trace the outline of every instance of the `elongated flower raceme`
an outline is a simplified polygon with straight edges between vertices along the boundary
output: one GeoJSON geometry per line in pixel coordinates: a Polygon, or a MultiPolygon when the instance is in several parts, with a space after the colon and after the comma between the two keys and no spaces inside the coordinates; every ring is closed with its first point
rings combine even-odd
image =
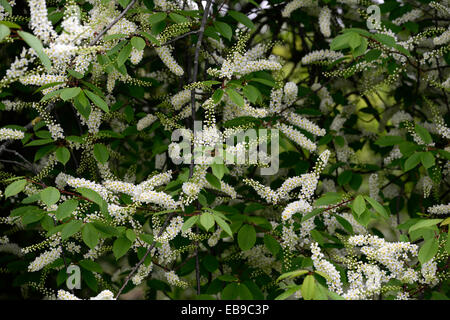
{"type": "Polygon", "coordinates": [[[322,8],[319,17],[319,22],[320,30],[324,36],[325,37],[330,37],[331,35],[330,23],[331,17],[331,10],[326,6],[322,8]]]}
{"type": "MultiPolygon", "coordinates": [[[[97,296],[90,298],[90,300],[115,300],[114,298],[114,294],[109,290],[104,290],[97,295],[97,296]]],[[[83,300],[72,294],[64,290],[60,289],[57,294],[57,299],[60,300],[83,300]]]]}
{"type": "Polygon", "coordinates": [[[1,128],[0,131],[0,141],[3,140],[12,140],[23,139],[24,137],[24,132],[20,131],[20,130],[5,128],[1,128]]]}
{"type": "Polygon", "coordinates": [[[175,60],[172,55],[172,54],[171,50],[169,46],[161,46],[154,49],[163,62],[171,72],[178,76],[182,76],[184,74],[184,70],[182,68],[175,60]]]}
{"type": "Polygon", "coordinates": [[[291,203],[284,209],[281,215],[283,220],[287,220],[291,218],[295,213],[307,213],[312,211],[312,207],[307,202],[303,200],[299,200],[291,203]]]}
{"type": "Polygon", "coordinates": [[[40,270],[46,266],[53,262],[61,256],[62,250],[60,246],[49,251],[47,251],[43,253],[39,256],[28,266],[28,270],[31,272],[35,272],[40,270]]]}
{"type": "Polygon", "coordinates": [[[46,2],[45,0],[28,0],[29,5],[30,9],[30,17],[31,15],[30,23],[32,28],[35,35],[41,39],[44,43],[48,43],[57,36],[55,31],[54,31],[52,23],[49,21],[48,16],[46,2]]]}
{"type": "Polygon", "coordinates": [[[293,0],[286,5],[282,12],[282,16],[285,17],[290,17],[291,13],[296,10],[303,7],[311,6],[316,5],[315,0],[293,0]]]}
{"type": "Polygon", "coordinates": [[[171,196],[163,192],[159,192],[148,190],[150,191],[145,191],[139,194],[135,194],[133,200],[138,202],[147,203],[152,203],[168,209],[174,209],[178,207],[179,205],[171,196]]]}
{"type": "Polygon", "coordinates": [[[182,90],[174,95],[171,99],[171,102],[175,110],[180,110],[182,106],[189,102],[191,98],[191,90],[182,90]]]}
{"type": "Polygon", "coordinates": [[[140,131],[141,131],[150,126],[158,119],[157,117],[151,114],[149,114],[139,120],[137,124],[137,130],[140,131]]]}
{"type": "Polygon", "coordinates": [[[280,129],[281,133],[282,132],[291,140],[303,148],[304,148],[311,152],[316,150],[317,146],[310,140],[304,135],[300,132],[292,127],[285,124],[280,124],[276,127],[280,129]]]}
{"type": "Polygon", "coordinates": [[[428,213],[432,214],[441,215],[450,214],[450,204],[445,204],[447,205],[441,204],[443,205],[435,205],[431,207],[428,208],[428,213]]]}
{"type": "MultiPolygon", "coordinates": [[[[8,272],[11,280],[34,290],[32,297],[66,300],[112,300],[126,293],[136,298],[160,298],[165,291],[172,298],[190,298],[196,289],[225,299],[238,293],[239,298],[353,299],[432,299],[448,296],[448,201],[450,124],[447,98],[450,82],[448,65],[450,1],[421,1],[380,12],[368,10],[371,0],[289,0],[279,3],[263,2],[261,10],[242,11],[238,3],[165,0],[143,1],[60,1],[28,0],[26,11],[17,7],[16,0],[0,0],[0,44],[4,65],[0,85],[0,119],[4,122],[0,131],[0,175],[2,204],[0,250],[3,263],[22,258],[27,264],[0,264],[0,273],[8,272]],[[74,294],[56,287],[67,266],[80,266],[85,287],[74,294]],[[284,272],[295,270],[307,273],[296,278],[284,272]],[[415,218],[414,204],[420,204],[422,215],[415,218]],[[218,294],[214,284],[228,279],[218,294]]],[[[28,297],[30,290],[8,290],[28,297]]]]}
{"type": "Polygon", "coordinates": [[[340,52],[326,49],[324,50],[316,50],[309,53],[303,57],[301,61],[303,65],[308,65],[318,61],[326,60],[329,61],[334,61],[339,59],[343,57],[344,55],[340,52]]]}
{"type": "Polygon", "coordinates": [[[303,117],[292,112],[288,112],[290,113],[285,113],[283,114],[286,120],[290,123],[311,133],[318,136],[324,136],[326,133],[325,129],[323,129],[318,126],[309,120],[303,117]]]}

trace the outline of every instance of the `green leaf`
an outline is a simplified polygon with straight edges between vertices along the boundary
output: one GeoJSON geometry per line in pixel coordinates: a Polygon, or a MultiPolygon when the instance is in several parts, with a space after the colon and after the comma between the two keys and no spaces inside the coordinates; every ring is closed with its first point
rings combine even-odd
{"type": "Polygon", "coordinates": [[[37,211],[41,211],[41,209],[35,206],[25,206],[17,208],[16,208],[10,211],[10,217],[24,216],[26,214],[30,212],[37,211]]]}
{"type": "Polygon", "coordinates": [[[348,233],[353,234],[353,228],[352,226],[346,219],[339,215],[333,215],[339,223],[348,233]]]}
{"type": "Polygon", "coordinates": [[[189,22],[189,19],[179,14],[175,13],[169,13],[169,17],[176,23],[185,23],[189,22]]]}
{"type": "Polygon", "coordinates": [[[43,45],[39,39],[33,35],[27,32],[23,31],[17,31],[17,32],[22,39],[35,51],[42,63],[48,72],[51,72],[51,62],[50,60],[44,51],[43,45]]]}
{"type": "Polygon", "coordinates": [[[251,85],[247,85],[243,88],[243,92],[245,96],[250,102],[255,103],[257,100],[261,95],[260,91],[255,87],[251,85]]]}
{"type": "Polygon", "coordinates": [[[209,173],[206,174],[206,179],[211,185],[213,187],[220,190],[221,188],[221,184],[219,179],[215,176],[209,173]]]}
{"type": "Polygon", "coordinates": [[[288,288],[285,292],[284,292],[276,297],[275,300],[284,300],[286,299],[295,293],[302,288],[301,287],[300,285],[294,285],[289,287],[288,288]]]}
{"type": "Polygon", "coordinates": [[[122,66],[126,61],[129,57],[132,51],[132,44],[130,43],[128,43],[120,52],[117,58],[117,63],[118,67],[122,66]]]}
{"type": "Polygon", "coordinates": [[[154,241],[153,235],[144,233],[139,235],[140,239],[147,243],[148,244],[152,245],[154,241]]]}
{"type": "Polygon", "coordinates": [[[1,41],[5,38],[10,35],[10,29],[6,26],[2,24],[0,24],[0,41],[1,41]]]}
{"type": "Polygon", "coordinates": [[[120,237],[115,240],[113,246],[113,253],[116,259],[117,260],[127,253],[127,252],[130,248],[132,244],[132,242],[126,238],[124,237],[120,237]]]}
{"type": "Polygon", "coordinates": [[[58,220],[62,220],[70,216],[71,216],[72,212],[78,207],[78,201],[74,199],[69,199],[59,205],[56,211],[56,217],[58,220]]]}
{"type": "Polygon", "coordinates": [[[221,294],[221,298],[224,300],[234,300],[238,297],[239,291],[238,293],[239,287],[239,285],[238,284],[233,282],[233,283],[228,284],[223,290],[221,294]]]}
{"type": "Polygon", "coordinates": [[[64,226],[61,231],[61,239],[63,240],[67,239],[76,233],[80,230],[83,224],[83,222],[79,220],[73,220],[64,225],[64,226]]]}
{"type": "Polygon", "coordinates": [[[415,131],[418,135],[427,145],[433,142],[432,138],[429,132],[423,127],[418,124],[415,124],[415,131]]]}
{"type": "Polygon", "coordinates": [[[394,48],[396,45],[397,44],[395,38],[394,38],[391,36],[384,34],[372,34],[372,38],[373,38],[379,42],[389,47],[390,47],[394,48]]]}
{"type": "Polygon", "coordinates": [[[22,191],[25,187],[27,183],[28,182],[24,179],[13,182],[5,188],[5,199],[11,196],[13,196],[17,194],[22,191]]]}
{"type": "Polygon", "coordinates": [[[12,8],[9,2],[7,1],[9,0],[0,0],[0,4],[6,12],[8,12],[11,16],[12,14],[12,8]]]}
{"type": "Polygon", "coordinates": [[[213,163],[211,166],[213,174],[220,180],[223,178],[224,174],[229,172],[228,168],[224,165],[226,164],[220,164],[213,163]]]}
{"type": "Polygon", "coordinates": [[[265,234],[264,237],[264,243],[267,249],[275,256],[280,251],[281,247],[277,240],[275,239],[271,236],[267,234],[265,234]]]}
{"type": "MultiPolygon", "coordinates": [[[[17,24],[10,21],[8,21],[2,20],[4,21],[0,21],[0,24],[4,25],[11,29],[21,29],[21,26],[17,24]]],[[[7,1],[5,0],[0,0],[0,5],[3,1],[7,1]]],[[[5,8],[4,5],[3,7],[5,8]]]]}
{"type": "Polygon", "coordinates": [[[122,7],[123,8],[125,9],[129,3],[131,1],[129,0],[118,0],[118,2],[122,7]]]}
{"type": "Polygon", "coordinates": [[[162,21],[166,19],[167,15],[165,12],[159,12],[150,16],[148,22],[149,20],[150,24],[155,24],[162,21]]]}
{"type": "Polygon", "coordinates": [[[131,40],[131,45],[135,48],[140,51],[144,49],[146,44],[144,39],[143,39],[140,37],[133,37],[131,40]]]}
{"type": "Polygon", "coordinates": [[[438,224],[444,220],[442,219],[423,219],[425,220],[421,220],[416,223],[409,228],[409,233],[422,228],[428,228],[438,224]]]}
{"type": "Polygon", "coordinates": [[[142,31],[141,30],[141,34],[151,42],[156,45],[159,46],[161,44],[159,40],[157,38],[150,34],[146,32],[142,31]]]}
{"type": "Polygon", "coordinates": [[[354,49],[354,48],[358,47],[361,43],[361,37],[358,33],[351,31],[338,36],[333,39],[330,45],[330,49],[333,50],[340,50],[345,49],[350,47],[354,49]]]}
{"type": "Polygon", "coordinates": [[[105,235],[111,236],[115,236],[119,237],[121,234],[117,229],[116,227],[103,223],[99,221],[93,221],[92,224],[95,228],[97,230],[105,235]]]}
{"type": "Polygon", "coordinates": [[[281,274],[276,281],[278,282],[285,279],[289,279],[301,276],[310,272],[307,270],[296,270],[294,271],[289,272],[281,274]]]}
{"type": "Polygon", "coordinates": [[[253,296],[248,288],[245,284],[241,283],[239,283],[238,290],[238,296],[239,296],[241,300],[249,300],[253,299],[253,296]]]}
{"type": "Polygon", "coordinates": [[[40,192],[40,197],[43,202],[48,206],[50,206],[54,204],[58,201],[60,197],[60,193],[59,190],[53,187],[47,187],[40,192]]]}
{"type": "Polygon", "coordinates": [[[367,50],[368,46],[368,41],[364,38],[360,38],[361,43],[357,47],[352,50],[352,54],[354,58],[364,55],[367,50]]]}
{"type": "Polygon", "coordinates": [[[99,143],[94,145],[93,152],[94,156],[99,162],[103,164],[107,163],[107,162],[109,158],[109,152],[106,146],[102,144],[99,143]]]}
{"type": "Polygon", "coordinates": [[[233,127],[246,125],[249,124],[254,124],[261,123],[259,122],[261,121],[256,118],[248,116],[241,116],[243,117],[238,117],[227,121],[222,125],[226,128],[230,128],[233,127]]]}
{"type": "Polygon", "coordinates": [[[362,195],[358,195],[353,202],[352,210],[359,216],[366,210],[366,206],[364,198],[362,195]]]}
{"type": "Polygon", "coordinates": [[[431,237],[431,238],[426,240],[420,249],[418,254],[418,258],[420,262],[422,265],[434,257],[438,251],[439,247],[439,242],[435,237],[431,237]]]}
{"type": "Polygon", "coordinates": [[[64,165],[69,161],[70,157],[70,151],[65,147],[60,147],[55,151],[56,159],[64,165]]]}
{"type": "Polygon", "coordinates": [[[376,144],[382,147],[389,146],[391,146],[399,144],[404,141],[403,137],[395,136],[385,135],[387,136],[383,136],[376,140],[375,143],[376,144]]]}
{"type": "Polygon", "coordinates": [[[340,147],[343,147],[345,144],[345,139],[341,136],[335,136],[334,139],[335,143],[340,147]]]}
{"type": "Polygon", "coordinates": [[[83,187],[80,187],[75,190],[77,191],[84,197],[92,201],[98,205],[105,216],[109,217],[108,209],[108,205],[104,199],[95,191],[91,189],[83,187]]]}
{"type": "Polygon", "coordinates": [[[65,88],[60,91],[60,96],[63,101],[66,101],[72,99],[78,95],[79,93],[80,95],[81,89],[78,87],[74,87],[70,88],[65,88]]]}
{"type": "Polygon", "coordinates": [[[230,227],[227,222],[217,215],[213,215],[214,219],[221,229],[225,231],[232,239],[233,237],[233,233],[230,227]]]}
{"type": "Polygon", "coordinates": [[[91,107],[88,99],[83,91],[81,91],[80,94],[75,97],[73,102],[75,107],[80,114],[88,121],[89,117],[91,111],[91,107]]]}
{"type": "Polygon", "coordinates": [[[368,51],[365,56],[365,60],[368,62],[371,62],[377,59],[381,56],[382,51],[377,49],[373,49],[373,50],[368,51]]]}
{"type": "Polygon", "coordinates": [[[339,175],[337,180],[339,185],[341,186],[346,184],[350,182],[351,179],[353,174],[352,171],[348,170],[344,171],[339,175]]]}
{"type": "Polygon", "coordinates": [[[98,273],[102,273],[103,271],[100,265],[101,264],[96,263],[96,262],[89,259],[84,259],[79,261],[80,266],[87,270],[98,273]]]}
{"type": "Polygon", "coordinates": [[[42,97],[40,101],[43,102],[44,102],[51,99],[52,98],[58,96],[59,94],[62,90],[63,89],[57,89],[59,90],[55,90],[48,93],[42,97]]]}
{"type": "Polygon", "coordinates": [[[241,23],[250,29],[254,29],[254,25],[252,21],[244,14],[240,12],[229,10],[228,13],[232,18],[241,23]]]}
{"type": "Polygon", "coordinates": [[[208,230],[214,226],[214,222],[215,220],[212,214],[208,212],[203,212],[200,216],[200,222],[203,227],[207,230],[208,230]]]}
{"type": "Polygon", "coordinates": [[[29,143],[25,145],[25,147],[34,146],[39,146],[47,144],[54,142],[53,139],[37,139],[39,140],[34,140],[29,143]]]}
{"type": "Polygon", "coordinates": [[[239,279],[234,276],[230,274],[223,274],[225,275],[221,275],[217,278],[221,281],[228,282],[234,282],[239,281],[237,280],[239,279]]]}
{"type": "Polygon", "coordinates": [[[389,218],[389,215],[385,208],[379,203],[375,200],[368,196],[364,196],[364,197],[368,203],[369,202],[373,209],[381,215],[386,218],[389,218]]]}
{"type": "Polygon", "coordinates": [[[214,21],[214,23],[213,23],[215,28],[220,34],[226,38],[226,39],[231,40],[232,35],[232,31],[231,27],[227,24],[223,22],[218,21],[214,21]]]}
{"type": "Polygon", "coordinates": [[[241,228],[238,233],[238,237],[237,238],[239,247],[240,247],[242,251],[245,251],[251,249],[254,245],[256,241],[256,232],[254,227],[250,225],[246,224],[241,227],[241,228]]]}
{"type": "Polygon", "coordinates": [[[343,196],[339,194],[334,192],[328,192],[315,201],[314,206],[324,206],[328,205],[335,204],[341,201],[342,197],[343,196]]]}
{"type": "Polygon", "coordinates": [[[135,233],[132,229],[127,229],[125,233],[126,237],[132,242],[134,242],[136,238],[136,234],[135,233]]]}
{"type": "Polygon", "coordinates": [[[372,217],[372,215],[371,211],[366,208],[366,210],[361,214],[359,216],[354,213],[354,218],[362,225],[366,227],[367,227],[368,224],[372,217]]]}
{"type": "Polygon", "coordinates": [[[413,153],[405,162],[405,172],[409,171],[416,167],[421,161],[421,154],[417,152],[415,153],[413,153]]]}
{"type": "Polygon", "coordinates": [[[25,225],[40,221],[42,219],[43,219],[46,214],[42,211],[30,211],[32,212],[27,212],[22,218],[22,223],[25,225]]]}
{"type": "Polygon", "coordinates": [[[307,275],[304,280],[300,290],[301,290],[302,296],[304,300],[310,300],[314,299],[315,295],[316,287],[315,279],[313,275],[307,275]]]}
{"type": "Polygon", "coordinates": [[[435,164],[435,159],[434,155],[430,152],[422,152],[421,155],[421,161],[423,165],[426,169],[433,167],[435,164]]]}
{"type": "Polygon", "coordinates": [[[213,272],[218,269],[219,264],[216,258],[216,257],[209,255],[205,257],[204,257],[202,261],[202,264],[208,272],[213,272]]]}
{"type": "Polygon", "coordinates": [[[228,89],[225,89],[226,94],[228,95],[232,102],[234,102],[237,106],[242,107],[244,107],[245,102],[243,97],[235,90],[230,88],[226,88],[228,89]]]}
{"type": "Polygon", "coordinates": [[[216,104],[218,104],[221,100],[223,96],[224,91],[221,89],[217,89],[212,96],[213,102],[216,104]]]}
{"type": "Polygon", "coordinates": [[[81,79],[85,76],[79,72],[76,72],[78,71],[68,69],[67,72],[75,78],[77,79],[81,79]]]}
{"type": "Polygon", "coordinates": [[[90,249],[94,249],[98,243],[99,239],[99,233],[93,224],[87,223],[89,224],[85,224],[82,230],[82,237],[83,241],[90,249]]]}
{"type": "Polygon", "coordinates": [[[182,227],[182,232],[184,232],[190,228],[199,220],[199,216],[198,215],[194,215],[185,221],[182,227]]]}
{"type": "Polygon", "coordinates": [[[99,108],[108,113],[109,112],[109,108],[106,102],[100,97],[94,93],[88,90],[84,89],[84,92],[93,103],[99,107],[99,108]]]}

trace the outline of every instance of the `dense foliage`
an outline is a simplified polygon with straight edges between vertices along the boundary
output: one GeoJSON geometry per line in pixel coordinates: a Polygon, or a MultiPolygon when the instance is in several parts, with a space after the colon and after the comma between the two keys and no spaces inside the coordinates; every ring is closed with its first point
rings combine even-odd
{"type": "Polygon", "coordinates": [[[10,299],[197,299],[448,299],[449,293],[450,135],[450,1],[408,0],[297,0],[287,1],[185,0],[0,0],[0,123],[0,179],[1,187],[0,242],[0,297],[10,299]],[[250,157],[236,163],[242,153],[250,157]],[[183,141],[173,138],[173,134],[183,135],[183,141]]]}

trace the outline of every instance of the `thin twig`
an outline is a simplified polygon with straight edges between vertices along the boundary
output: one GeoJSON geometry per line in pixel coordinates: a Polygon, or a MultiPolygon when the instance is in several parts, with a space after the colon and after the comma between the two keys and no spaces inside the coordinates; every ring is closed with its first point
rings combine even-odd
{"type": "Polygon", "coordinates": [[[92,46],[98,42],[102,36],[118,22],[127,12],[136,2],[136,0],[132,0],[124,10],[119,15],[119,16],[115,19],[106,27],[90,42],[91,47],[92,46]]]}
{"type": "MultiPolygon", "coordinates": [[[[212,0],[208,0],[205,7],[200,27],[198,31],[198,37],[195,50],[194,57],[194,63],[192,76],[191,83],[195,83],[197,80],[199,60],[199,55],[200,49],[202,42],[206,23],[212,3],[212,0]]],[[[191,89],[191,110],[192,130],[195,140],[195,110],[196,112],[195,104],[196,100],[195,95],[195,89],[191,89]]],[[[198,245],[198,241],[196,241],[195,246],[196,271],[197,289],[197,294],[200,295],[200,277],[199,266],[198,245]]],[[[191,178],[193,174],[194,168],[194,157],[192,153],[189,174],[189,178],[191,178]]],[[[191,151],[193,154],[193,145],[191,145],[191,151]]],[[[198,232],[198,226],[196,231],[198,232]]]]}
{"type": "Polygon", "coordinates": [[[116,295],[115,299],[117,299],[120,295],[126,286],[133,275],[137,270],[144,262],[150,252],[152,251],[156,244],[156,238],[160,237],[164,231],[168,224],[171,218],[174,214],[175,213],[170,213],[167,217],[160,230],[158,234],[155,238],[145,254],[141,259],[134,267],[126,278],[124,283],[116,295]]]}

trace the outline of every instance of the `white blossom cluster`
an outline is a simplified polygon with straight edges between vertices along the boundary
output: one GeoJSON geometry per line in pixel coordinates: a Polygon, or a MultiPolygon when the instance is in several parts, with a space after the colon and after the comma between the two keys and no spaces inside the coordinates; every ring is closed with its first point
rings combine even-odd
{"type": "Polygon", "coordinates": [[[24,137],[24,132],[19,130],[6,128],[1,128],[0,131],[0,141],[3,140],[12,140],[23,139],[24,137]]]}
{"type": "Polygon", "coordinates": [[[334,61],[339,59],[343,57],[344,55],[340,52],[335,51],[326,49],[322,50],[316,50],[309,53],[303,57],[301,61],[303,65],[308,65],[318,61],[326,60],[329,61],[334,61]]]}
{"type": "Polygon", "coordinates": [[[433,206],[428,208],[428,213],[438,215],[443,215],[450,214],[450,203],[448,204],[435,205],[433,206]]]}
{"type": "Polygon", "coordinates": [[[305,7],[317,5],[317,2],[314,0],[293,0],[286,5],[282,12],[282,16],[285,17],[289,17],[293,11],[294,11],[300,8],[305,7]]]}
{"type": "Polygon", "coordinates": [[[28,266],[28,270],[31,272],[39,271],[40,270],[54,261],[59,258],[62,252],[62,248],[61,247],[57,247],[43,253],[39,256],[28,266]]]}
{"type": "Polygon", "coordinates": [[[330,25],[331,15],[332,14],[330,9],[326,6],[325,6],[321,9],[319,17],[319,25],[321,33],[327,38],[331,36],[331,29],[330,25]]]}
{"type": "Polygon", "coordinates": [[[242,76],[252,72],[264,70],[278,70],[282,68],[281,64],[277,61],[273,59],[263,59],[253,60],[254,55],[250,51],[242,55],[238,52],[235,52],[223,62],[220,69],[208,69],[208,73],[216,76],[220,78],[224,78],[231,79],[235,75],[242,76]]]}
{"type": "MultiPolygon", "coordinates": [[[[109,290],[103,290],[96,296],[89,299],[91,300],[115,300],[113,293],[109,290]]],[[[81,299],[70,293],[64,290],[60,289],[57,294],[57,299],[60,300],[81,300],[81,299]]]]}

